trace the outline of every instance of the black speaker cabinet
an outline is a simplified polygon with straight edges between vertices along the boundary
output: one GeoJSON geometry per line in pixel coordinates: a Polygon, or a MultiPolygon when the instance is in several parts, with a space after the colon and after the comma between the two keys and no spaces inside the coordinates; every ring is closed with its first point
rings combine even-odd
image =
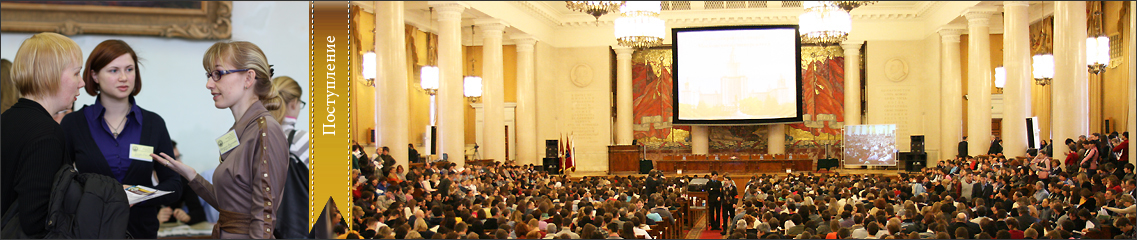
{"type": "Polygon", "coordinates": [[[558,157],[559,145],[558,146],[559,140],[546,140],[546,158],[556,158],[558,157]]]}
{"type": "Polygon", "coordinates": [[[927,162],[927,154],[922,152],[921,153],[911,152],[906,153],[901,153],[902,165],[906,171],[911,172],[915,172],[920,171],[926,166],[927,162]]]}
{"type": "Polygon", "coordinates": [[[553,157],[547,157],[543,159],[543,165],[545,170],[550,174],[562,174],[562,171],[561,171],[559,158],[553,157]]]}
{"type": "Polygon", "coordinates": [[[909,138],[911,138],[911,147],[910,151],[916,153],[920,153],[924,152],[925,146],[924,136],[922,135],[913,135],[909,138]]]}
{"type": "Polygon", "coordinates": [[[646,174],[653,170],[653,160],[641,159],[639,162],[639,173],[642,174],[646,174]]]}
{"type": "Polygon", "coordinates": [[[437,148],[438,144],[437,135],[437,127],[435,126],[431,126],[430,131],[430,140],[431,142],[429,151],[431,155],[435,155],[438,154],[437,148]]]}

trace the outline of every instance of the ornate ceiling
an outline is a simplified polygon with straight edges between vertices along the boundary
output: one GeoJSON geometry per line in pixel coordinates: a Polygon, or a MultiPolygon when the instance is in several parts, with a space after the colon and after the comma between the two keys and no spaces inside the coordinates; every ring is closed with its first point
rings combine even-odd
{"type": "MultiPolygon", "coordinates": [[[[484,18],[497,18],[511,25],[506,31],[505,44],[511,44],[509,36],[515,34],[529,34],[546,43],[558,47],[574,47],[615,45],[613,30],[613,21],[619,14],[608,14],[596,19],[590,15],[568,9],[563,1],[457,1],[469,7],[463,14],[463,37],[465,45],[480,45],[480,38],[468,36],[475,19],[484,18]]],[[[881,1],[874,4],[851,10],[854,26],[849,38],[853,40],[916,40],[926,38],[945,25],[963,23],[961,15],[967,8],[979,5],[1001,6],[1003,2],[995,1],[881,1]]],[[[800,7],[801,1],[662,1],[664,11],[659,16],[665,21],[668,28],[707,26],[781,24],[797,24],[797,17],[805,10],[800,7]]],[[[432,15],[429,1],[407,1],[404,6],[406,23],[434,33],[438,23],[431,24],[432,17],[437,18],[437,13],[432,15]]],[[[1032,1],[1032,19],[1042,18],[1050,4],[1032,1]]],[[[996,20],[992,22],[992,32],[1001,32],[1001,21],[996,20]]],[[[352,1],[370,12],[370,2],[352,1]]],[[[671,39],[665,39],[666,45],[671,39]]]]}

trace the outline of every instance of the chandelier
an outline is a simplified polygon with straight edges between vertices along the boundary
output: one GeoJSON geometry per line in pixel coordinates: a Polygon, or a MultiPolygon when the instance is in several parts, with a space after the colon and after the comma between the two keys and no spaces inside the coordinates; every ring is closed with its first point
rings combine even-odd
{"type": "Polygon", "coordinates": [[[800,34],[802,43],[824,44],[828,45],[837,44],[846,40],[849,32],[851,31],[851,17],[849,13],[830,2],[807,1],[802,3],[806,10],[803,14],[799,16],[800,34]]]}
{"type": "Polygon", "coordinates": [[[833,4],[838,7],[848,12],[855,8],[876,3],[878,1],[832,1],[833,4]]]}
{"type": "Polygon", "coordinates": [[[625,47],[642,48],[652,47],[661,45],[664,37],[665,31],[664,21],[658,18],[661,8],[660,1],[629,1],[621,8],[622,16],[615,20],[615,34],[618,44],[625,47]]]}
{"type": "Polygon", "coordinates": [[[1088,31],[1090,33],[1086,40],[1086,47],[1087,65],[1091,74],[1099,74],[1105,72],[1106,68],[1110,61],[1110,44],[1109,38],[1105,35],[1102,20],[1101,2],[1093,2],[1091,6],[1093,13],[1089,18],[1090,24],[1088,31]]]}
{"type": "Polygon", "coordinates": [[[377,73],[376,65],[377,59],[377,54],[373,51],[369,51],[363,54],[362,63],[362,74],[365,81],[362,83],[365,85],[374,87],[377,73]]]}
{"type": "Polygon", "coordinates": [[[475,76],[468,76],[464,78],[464,94],[471,103],[479,101],[481,97],[483,92],[482,87],[482,78],[475,76]]]}
{"type": "Polygon", "coordinates": [[[1110,47],[1109,38],[1105,36],[1091,36],[1086,39],[1086,49],[1087,63],[1090,73],[1095,74],[1099,74],[1105,72],[1106,68],[1110,61],[1110,47]]]}
{"type": "Polygon", "coordinates": [[[1003,66],[999,66],[994,69],[994,84],[996,88],[1002,89],[1005,87],[1007,79],[1007,75],[1006,70],[1003,66]]]}
{"type": "Polygon", "coordinates": [[[623,1],[566,1],[567,8],[571,10],[582,12],[592,15],[598,20],[599,17],[608,13],[618,11],[620,6],[625,2],[623,1]]]}
{"type": "Polygon", "coordinates": [[[1032,56],[1032,74],[1036,84],[1041,86],[1045,86],[1050,84],[1054,76],[1055,72],[1054,68],[1055,64],[1054,56],[1049,53],[1045,53],[1032,56]]]}

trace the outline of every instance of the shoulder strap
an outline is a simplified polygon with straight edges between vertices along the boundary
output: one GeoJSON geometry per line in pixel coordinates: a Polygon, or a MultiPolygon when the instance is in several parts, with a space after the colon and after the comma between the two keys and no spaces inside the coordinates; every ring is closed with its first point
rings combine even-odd
{"type": "Polygon", "coordinates": [[[292,144],[296,133],[297,133],[297,130],[293,129],[292,130],[289,134],[287,140],[290,146],[292,144]]]}

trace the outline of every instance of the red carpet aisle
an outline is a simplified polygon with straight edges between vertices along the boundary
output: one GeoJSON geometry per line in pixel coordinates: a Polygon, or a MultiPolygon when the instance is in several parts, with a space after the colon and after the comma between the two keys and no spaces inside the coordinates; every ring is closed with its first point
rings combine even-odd
{"type": "Polygon", "coordinates": [[[718,230],[709,230],[707,224],[707,219],[705,215],[699,217],[692,228],[684,237],[684,239],[723,239],[723,237],[718,230]]]}

